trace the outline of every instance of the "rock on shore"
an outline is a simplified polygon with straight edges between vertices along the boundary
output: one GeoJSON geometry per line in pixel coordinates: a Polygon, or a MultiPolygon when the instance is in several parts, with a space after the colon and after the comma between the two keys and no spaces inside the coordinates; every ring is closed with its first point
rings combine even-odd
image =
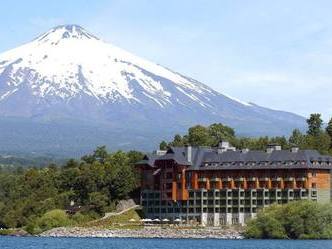
{"type": "Polygon", "coordinates": [[[244,239],[240,232],[232,229],[210,228],[195,229],[177,228],[148,227],[140,229],[114,229],[114,230],[95,228],[86,228],[76,227],[70,228],[60,227],[45,232],[40,235],[42,237],[84,237],[107,238],[180,238],[188,238],[203,239],[207,238],[220,239],[244,239]]]}

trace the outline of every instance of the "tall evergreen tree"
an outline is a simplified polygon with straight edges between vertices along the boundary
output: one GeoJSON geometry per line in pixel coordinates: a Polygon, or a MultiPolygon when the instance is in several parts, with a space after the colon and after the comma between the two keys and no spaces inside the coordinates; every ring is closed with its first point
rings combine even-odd
{"type": "Polygon", "coordinates": [[[294,129],[291,136],[289,138],[289,142],[292,146],[295,145],[299,147],[303,147],[304,143],[305,137],[301,132],[299,129],[294,129]]]}
{"type": "Polygon", "coordinates": [[[332,118],[331,118],[326,128],[326,131],[329,136],[331,140],[331,149],[332,147],[332,118]]]}
{"type": "Polygon", "coordinates": [[[166,150],[168,146],[167,142],[163,140],[160,144],[159,147],[160,150],[166,150]]]}
{"type": "Polygon", "coordinates": [[[331,138],[332,140],[332,118],[331,118],[326,128],[326,131],[331,138]]]}
{"type": "Polygon", "coordinates": [[[309,119],[307,119],[308,129],[307,133],[309,134],[307,135],[318,136],[321,132],[323,121],[321,118],[321,114],[315,113],[316,114],[311,114],[309,119]]]}

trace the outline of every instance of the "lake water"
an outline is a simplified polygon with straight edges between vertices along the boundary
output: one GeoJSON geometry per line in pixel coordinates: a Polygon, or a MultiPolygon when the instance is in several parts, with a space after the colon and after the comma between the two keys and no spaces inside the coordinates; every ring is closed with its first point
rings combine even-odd
{"type": "Polygon", "coordinates": [[[145,249],[149,248],[158,249],[192,249],[196,248],[205,249],[212,249],[216,248],[221,249],[290,249],[332,249],[332,241],[306,241],[254,240],[212,240],[214,239],[205,240],[183,239],[184,240],[161,239],[110,239],[76,238],[53,238],[17,237],[0,237],[0,249],[71,249],[140,249],[145,249]]]}

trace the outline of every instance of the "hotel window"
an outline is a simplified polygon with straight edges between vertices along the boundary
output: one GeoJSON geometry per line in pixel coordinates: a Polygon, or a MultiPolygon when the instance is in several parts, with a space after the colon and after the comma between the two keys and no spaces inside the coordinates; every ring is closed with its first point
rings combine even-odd
{"type": "Polygon", "coordinates": [[[316,174],[317,176],[315,169],[312,173],[312,176],[315,177],[316,177],[316,174]]]}
{"type": "Polygon", "coordinates": [[[312,183],[312,188],[316,188],[317,184],[316,186],[316,183],[312,183]]]}

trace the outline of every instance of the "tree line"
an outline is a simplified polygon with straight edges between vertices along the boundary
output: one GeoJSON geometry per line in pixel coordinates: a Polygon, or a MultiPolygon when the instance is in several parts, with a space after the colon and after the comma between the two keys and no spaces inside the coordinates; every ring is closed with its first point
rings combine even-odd
{"type": "Polygon", "coordinates": [[[288,149],[295,146],[301,149],[314,149],[323,154],[328,154],[332,155],[332,117],[331,119],[325,128],[320,114],[311,114],[307,121],[307,132],[302,132],[298,129],[294,129],[292,133],[288,138],[286,136],[266,137],[240,137],[236,136],[234,129],[220,123],[216,123],[209,126],[196,125],[188,129],[188,133],[182,136],[178,134],[174,136],[173,140],[170,142],[162,141],[160,144],[160,149],[164,150],[172,146],[184,146],[188,145],[197,146],[209,146],[216,147],[220,141],[225,140],[229,141],[234,147],[241,149],[247,148],[251,150],[264,150],[268,144],[280,144],[283,148],[288,149]]]}

